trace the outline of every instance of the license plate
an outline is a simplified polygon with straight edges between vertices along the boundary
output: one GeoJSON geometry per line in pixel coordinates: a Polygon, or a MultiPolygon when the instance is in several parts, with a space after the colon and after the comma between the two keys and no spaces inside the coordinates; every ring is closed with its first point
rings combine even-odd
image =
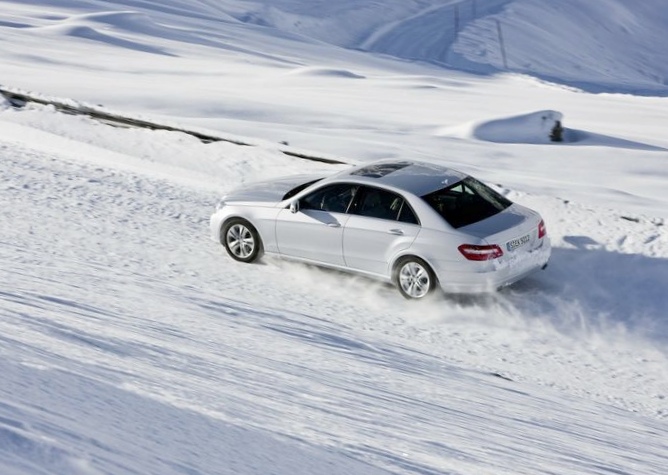
{"type": "Polygon", "coordinates": [[[530,235],[528,234],[526,235],[521,237],[510,241],[507,243],[507,247],[508,251],[512,251],[519,247],[520,247],[526,244],[530,241],[530,235]]]}

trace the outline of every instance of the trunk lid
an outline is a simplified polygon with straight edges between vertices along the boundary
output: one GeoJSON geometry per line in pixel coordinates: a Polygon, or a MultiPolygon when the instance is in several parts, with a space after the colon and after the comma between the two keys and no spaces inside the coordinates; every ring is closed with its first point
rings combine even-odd
{"type": "Polygon", "coordinates": [[[499,213],[481,221],[461,228],[459,230],[475,236],[486,241],[489,245],[498,245],[506,256],[513,255],[524,252],[528,252],[540,247],[542,240],[538,238],[538,228],[541,218],[539,214],[529,209],[515,203],[499,213]]]}

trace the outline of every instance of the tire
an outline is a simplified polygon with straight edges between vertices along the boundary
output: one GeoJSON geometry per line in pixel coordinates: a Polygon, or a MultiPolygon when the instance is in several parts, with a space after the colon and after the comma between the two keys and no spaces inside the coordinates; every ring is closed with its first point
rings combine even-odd
{"type": "Polygon", "coordinates": [[[246,263],[251,263],[260,257],[262,253],[262,243],[256,229],[247,221],[241,218],[233,218],[226,222],[222,229],[221,236],[222,243],[229,255],[235,260],[246,263]]]}
{"type": "Polygon", "coordinates": [[[438,286],[438,282],[434,273],[428,264],[420,258],[412,256],[408,256],[400,259],[395,266],[393,276],[393,280],[403,297],[407,299],[414,300],[424,299],[433,294],[438,286]]]}

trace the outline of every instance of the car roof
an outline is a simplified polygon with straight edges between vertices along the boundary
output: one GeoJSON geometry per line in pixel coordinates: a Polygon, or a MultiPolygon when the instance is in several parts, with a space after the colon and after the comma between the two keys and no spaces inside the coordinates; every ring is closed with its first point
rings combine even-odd
{"type": "Polygon", "coordinates": [[[467,177],[464,173],[436,164],[413,161],[400,161],[384,160],[359,166],[336,175],[338,179],[349,177],[356,181],[371,184],[379,184],[393,187],[421,196],[454,184],[467,177]]]}

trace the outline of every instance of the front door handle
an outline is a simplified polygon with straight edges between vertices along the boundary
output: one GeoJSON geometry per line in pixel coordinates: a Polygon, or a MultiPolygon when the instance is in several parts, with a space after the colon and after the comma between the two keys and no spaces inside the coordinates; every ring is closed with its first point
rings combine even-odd
{"type": "Polygon", "coordinates": [[[402,235],[404,234],[402,230],[400,229],[398,229],[394,228],[396,229],[391,229],[387,232],[394,235],[402,235]]]}
{"type": "Polygon", "coordinates": [[[327,223],[327,225],[328,227],[337,228],[341,226],[340,223],[336,222],[330,222],[332,223],[327,223]]]}

